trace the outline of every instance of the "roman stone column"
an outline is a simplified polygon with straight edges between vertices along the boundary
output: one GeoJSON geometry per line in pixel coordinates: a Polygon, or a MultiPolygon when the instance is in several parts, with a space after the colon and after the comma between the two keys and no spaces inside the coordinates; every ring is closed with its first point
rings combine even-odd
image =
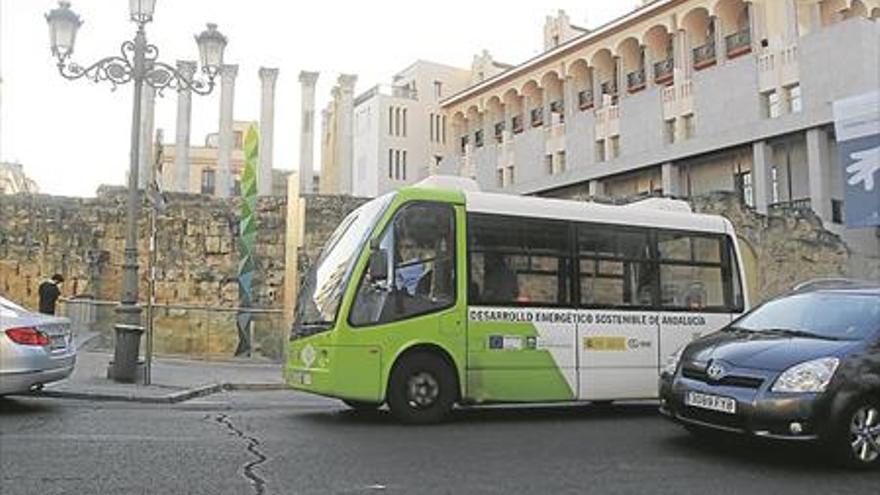
{"type": "Polygon", "coordinates": [[[257,173],[257,191],[259,196],[272,196],[272,181],[274,130],[275,87],[278,74],[278,68],[260,68],[259,73],[261,84],[260,142],[259,147],[259,167],[257,173]]]}
{"type": "Polygon", "coordinates": [[[315,87],[319,76],[319,72],[300,71],[299,80],[301,87],[301,115],[299,169],[299,188],[302,193],[307,194],[313,193],[314,148],[315,101],[315,87]]]}
{"type": "Polygon", "coordinates": [[[150,184],[154,177],[154,171],[155,167],[153,162],[154,152],[154,138],[153,134],[154,124],[154,114],[156,89],[148,85],[144,85],[141,94],[142,110],[140,128],[140,149],[138,167],[138,188],[144,190],[150,184]]]}
{"type": "Polygon", "coordinates": [[[238,70],[238,65],[223,65],[220,70],[221,84],[220,118],[219,123],[218,150],[218,156],[216,178],[216,196],[225,198],[230,196],[233,182],[232,177],[231,162],[233,142],[233,117],[235,82],[238,70]]]}
{"type": "Polygon", "coordinates": [[[332,106],[333,102],[330,102],[326,108],[322,109],[321,113],[322,117],[321,123],[322,127],[321,138],[321,152],[320,173],[318,185],[318,191],[322,194],[335,194],[332,188],[332,157],[335,147],[329,142],[332,134],[331,123],[333,119],[332,112],[332,106]]]}
{"type": "MultiPolygon", "coordinates": [[[[188,89],[181,89],[178,93],[175,163],[171,190],[179,192],[198,192],[190,190],[190,162],[189,158],[191,127],[192,103],[192,92],[188,89]]],[[[192,80],[196,70],[196,61],[177,61],[177,68],[186,79],[192,80]]]]}
{"type": "Polygon", "coordinates": [[[343,74],[338,77],[338,82],[340,91],[339,114],[337,118],[338,128],[337,144],[338,148],[337,159],[337,166],[339,190],[340,194],[351,194],[352,190],[353,152],[353,113],[354,87],[357,80],[357,75],[343,74]]]}

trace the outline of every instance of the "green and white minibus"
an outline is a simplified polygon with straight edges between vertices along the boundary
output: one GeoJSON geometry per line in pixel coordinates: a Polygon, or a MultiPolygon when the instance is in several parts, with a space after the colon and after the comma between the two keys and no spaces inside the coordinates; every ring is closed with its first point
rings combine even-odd
{"type": "Polygon", "coordinates": [[[355,409],[377,408],[385,402],[396,417],[407,422],[423,423],[441,420],[455,404],[604,401],[656,398],[659,373],[667,358],[696,336],[722,328],[749,307],[733,225],[722,217],[692,213],[685,202],[656,198],[622,206],[479,192],[474,183],[463,179],[436,177],[364,203],[337,227],[301,286],[284,373],[286,381],[292,388],[341,399],[355,409]]]}

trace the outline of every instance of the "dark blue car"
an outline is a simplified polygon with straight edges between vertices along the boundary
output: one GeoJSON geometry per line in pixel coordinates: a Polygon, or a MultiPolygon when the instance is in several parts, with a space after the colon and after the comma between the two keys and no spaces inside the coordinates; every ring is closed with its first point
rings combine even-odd
{"type": "Polygon", "coordinates": [[[849,466],[863,468],[880,467],[880,283],[841,281],[809,283],[786,295],[764,303],[720,331],[697,339],[669,358],[660,380],[661,412],[696,434],[714,431],[733,432],[780,440],[823,442],[835,459],[849,466]]]}

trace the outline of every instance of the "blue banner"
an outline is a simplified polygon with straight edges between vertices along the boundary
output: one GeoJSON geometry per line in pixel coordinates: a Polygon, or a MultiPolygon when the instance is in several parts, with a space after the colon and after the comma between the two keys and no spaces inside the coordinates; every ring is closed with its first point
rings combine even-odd
{"type": "Polygon", "coordinates": [[[880,90],[834,102],[835,130],[844,189],[845,216],[847,228],[866,228],[880,226],[880,90]]]}

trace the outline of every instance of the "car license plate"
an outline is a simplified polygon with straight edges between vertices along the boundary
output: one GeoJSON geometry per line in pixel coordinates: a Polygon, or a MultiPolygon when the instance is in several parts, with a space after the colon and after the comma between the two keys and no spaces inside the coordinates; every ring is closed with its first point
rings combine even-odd
{"type": "Polygon", "coordinates": [[[736,414],[736,401],[731,398],[695,392],[688,392],[685,401],[686,405],[698,408],[720,412],[730,414],[736,414]]]}
{"type": "Polygon", "coordinates": [[[67,348],[67,339],[65,335],[54,335],[50,337],[50,350],[61,350],[67,348]]]}

